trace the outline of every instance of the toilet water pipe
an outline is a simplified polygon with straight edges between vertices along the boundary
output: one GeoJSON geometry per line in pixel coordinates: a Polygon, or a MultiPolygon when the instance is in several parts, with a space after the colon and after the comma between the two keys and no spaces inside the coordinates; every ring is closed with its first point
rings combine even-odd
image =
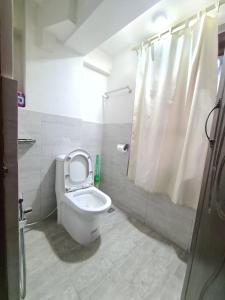
{"type": "Polygon", "coordinates": [[[25,227],[28,227],[33,226],[42,222],[52,215],[57,209],[57,207],[53,209],[48,215],[43,218],[42,218],[39,220],[31,223],[27,223],[25,227]]]}

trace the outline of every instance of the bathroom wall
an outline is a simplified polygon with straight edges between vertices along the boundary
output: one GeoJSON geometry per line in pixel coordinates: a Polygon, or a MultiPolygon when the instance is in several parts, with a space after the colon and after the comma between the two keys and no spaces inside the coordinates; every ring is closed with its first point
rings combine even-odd
{"type": "Polygon", "coordinates": [[[47,215],[56,206],[54,181],[55,177],[55,159],[57,155],[69,152],[78,148],[82,148],[86,150],[92,155],[93,162],[97,153],[101,153],[102,123],[102,94],[106,91],[107,78],[100,74],[85,68],[76,58],[61,58],[57,60],[36,61],[29,64],[29,71],[26,67],[26,73],[30,80],[26,80],[26,108],[19,108],[18,138],[28,138],[35,139],[36,143],[30,146],[19,144],[19,151],[18,155],[19,163],[19,190],[23,192],[23,196],[25,201],[25,206],[31,206],[34,210],[29,216],[29,221],[34,221],[47,215]]]}
{"type": "Polygon", "coordinates": [[[37,140],[33,145],[19,144],[18,149],[19,179],[19,191],[23,193],[23,197],[25,202],[25,207],[31,206],[34,210],[28,217],[29,221],[35,221],[47,215],[56,205],[54,180],[55,182],[55,159],[57,155],[69,152],[78,148],[82,148],[88,151],[94,161],[96,153],[101,153],[102,125],[103,108],[102,105],[102,94],[107,90],[107,77],[88,69],[83,66],[83,59],[57,43],[57,41],[52,41],[53,50],[44,48],[38,43],[39,39],[36,33],[35,15],[36,9],[34,2],[26,1],[26,41],[25,46],[26,50],[25,83],[26,107],[18,110],[18,138],[29,138],[37,140]]]}
{"type": "Polygon", "coordinates": [[[77,59],[60,58],[59,60],[44,61],[36,61],[29,65],[29,71],[26,67],[26,73],[29,78],[26,82],[26,100],[27,104],[26,108],[20,108],[18,114],[18,138],[29,138],[37,140],[35,145],[19,144],[19,151],[18,155],[19,167],[19,189],[23,194],[25,206],[31,206],[34,210],[28,217],[29,221],[35,221],[47,215],[56,205],[54,179],[55,181],[55,159],[57,155],[68,153],[74,149],[81,148],[89,152],[94,162],[96,154],[101,152],[102,126],[102,94],[107,90],[107,78],[102,75],[83,67],[83,65],[76,69],[77,65],[72,63],[77,59]],[[78,83],[82,77],[82,83],[78,84],[78,83]]]}
{"type": "Polygon", "coordinates": [[[103,114],[102,111],[102,94],[106,91],[107,83],[107,78],[83,66],[83,58],[61,58],[59,59],[47,59],[33,60],[27,64],[26,71],[26,109],[39,112],[75,118],[80,118],[86,121],[101,123],[103,114]]]}
{"type": "Polygon", "coordinates": [[[150,225],[154,229],[183,248],[188,249],[190,245],[195,213],[192,209],[174,205],[166,195],[154,194],[147,193],[128,180],[127,175],[127,170],[129,157],[129,153],[119,153],[116,149],[117,143],[130,143],[131,133],[132,112],[134,99],[135,78],[137,59],[136,53],[129,50],[121,54],[115,58],[112,64],[112,71],[108,83],[108,89],[119,88],[128,85],[133,89],[131,94],[124,92],[117,94],[104,101],[104,110],[103,139],[101,173],[102,179],[101,188],[112,197],[113,203],[124,209],[130,214],[150,225]]]}
{"type": "Polygon", "coordinates": [[[56,207],[55,190],[55,159],[57,155],[69,152],[78,148],[86,149],[91,155],[93,159],[97,153],[101,153],[102,125],[98,123],[87,122],[80,119],[50,114],[41,113],[27,110],[19,109],[18,120],[19,124],[18,129],[18,136],[25,138],[33,138],[37,142],[33,145],[20,144],[18,148],[19,176],[19,191],[23,192],[25,207],[33,207],[33,212],[28,217],[29,221],[35,221],[47,215],[50,211],[56,207]]]}
{"type": "Polygon", "coordinates": [[[32,206],[34,212],[29,215],[29,220],[33,221],[47,215],[56,205],[54,189],[55,171],[55,157],[59,154],[68,152],[76,148],[82,147],[91,153],[93,158],[98,153],[102,154],[101,169],[102,182],[100,187],[112,197],[114,203],[126,210],[128,213],[145,222],[153,228],[185,249],[189,248],[195,212],[190,209],[173,205],[166,195],[148,194],[128,180],[127,176],[128,154],[118,153],[115,146],[119,143],[130,143],[137,57],[135,52],[126,51],[114,58],[110,77],[108,79],[102,75],[87,69],[83,65],[83,58],[59,45],[57,41],[49,39],[49,48],[43,47],[36,35],[35,16],[35,6],[27,1],[26,12],[27,29],[26,36],[26,71],[25,86],[27,104],[25,109],[19,109],[19,138],[33,138],[37,140],[33,146],[19,145],[19,188],[23,193],[26,206],[32,206]],[[112,96],[102,103],[101,95],[107,90],[119,88],[128,85],[133,89],[131,94],[122,92],[112,96]]]}
{"type": "Polygon", "coordinates": [[[88,69],[83,65],[84,57],[78,55],[73,51],[67,48],[52,35],[43,31],[39,32],[37,17],[37,4],[32,1],[26,1],[26,23],[25,46],[26,63],[25,70],[26,109],[50,114],[63,115],[69,117],[81,118],[84,120],[102,123],[102,103],[101,99],[102,91],[106,91],[107,78],[88,69]]]}

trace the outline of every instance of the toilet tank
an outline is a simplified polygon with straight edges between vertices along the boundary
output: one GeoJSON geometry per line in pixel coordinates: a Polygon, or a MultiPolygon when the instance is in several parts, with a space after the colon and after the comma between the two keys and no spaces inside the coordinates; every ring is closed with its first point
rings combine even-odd
{"type": "Polygon", "coordinates": [[[55,184],[55,188],[56,196],[58,204],[62,201],[65,191],[64,174],[64,162],[66,155],[59,155],[56,159],[56,171],[55,184]]]}

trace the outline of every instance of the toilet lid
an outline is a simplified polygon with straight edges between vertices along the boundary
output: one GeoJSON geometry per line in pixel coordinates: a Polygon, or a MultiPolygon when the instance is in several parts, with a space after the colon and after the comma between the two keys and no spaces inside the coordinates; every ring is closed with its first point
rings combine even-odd
{"type": "Polygon", "coordinates": [[[66,192],[77,190],[84,188],[90,187],[93,183],[93,176],[92,163],[90,155],[85,151],[83,150],[79,149],[69,153],[65,158],[64,163],[64,172],[65,188],[66,192]]]}

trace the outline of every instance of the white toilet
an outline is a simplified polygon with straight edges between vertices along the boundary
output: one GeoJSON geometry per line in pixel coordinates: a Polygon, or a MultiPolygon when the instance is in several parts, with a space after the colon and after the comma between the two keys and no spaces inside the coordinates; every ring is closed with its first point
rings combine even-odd
{"type": "Polygon", "coordinates": [[[97,239],[99,235],[99,215],[103,213],[109,209],[111,205],[111,201],[110,197],[93,186],[93,173],[91,157],[86,151],[79,149],[69,153],[68,155],[61,155],[56,158],[56,173],[55,188],[57,201],[58,223],[63,225],[68,232],[72,237],[75,240],[79,243],[85,245],[97,239]]]}

